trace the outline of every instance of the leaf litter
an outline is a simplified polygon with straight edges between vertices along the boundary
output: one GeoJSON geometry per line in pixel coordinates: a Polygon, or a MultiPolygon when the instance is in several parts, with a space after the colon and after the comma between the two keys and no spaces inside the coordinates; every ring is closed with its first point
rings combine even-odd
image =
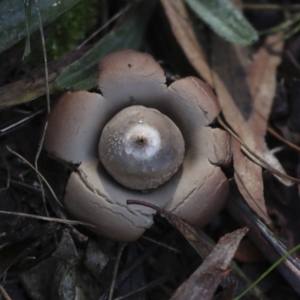
{"type": "MultiPolygon", "coordinates": [[[[213,38],[213,57],[212,62],[214,70],[215,87],[224,117],[230,126],[245,143],[249,148],[262,157],[266,158],[266,153],[270,154],[266,147],[264,139],[266,133],[268,117],[271,109],[275,91],[275,72],[280,60],[278,52],[282,51],[282,33],[275,36],[271,36],[267,39],[266,43],[257,54],[253,62],[250,66],[249,55],[247,49],[232,45],[221,40],[215,36],[213,38]],[[272,52],[267,48],[272,46],[275,47],[272,52]],[[261,61],[265,62],[261,68],[261,61]]],[[[240,145],[236,140],[232,139],[232,146],[235,175],[235,179],[238,185],[240,191],[247,202],[254,211],[270,225],[271,221],[268,216],[265,205],[263,191],[262,168],[240,152],[240,145]]]]}
{"type": "MultiPolygon", "coordinates": [[[[173,50],[182,49],[192,66],[206,82],[214,87],[222,106],[224,119],[240,142],[232,138],[234,154],[234,176],[240,192],[253,210],[236,210],[236,204],[231,205],[203,231],[194,228],[167,212],[162,212],[172,224],[181,231],[196,251],[191,251],[187,243],[169,227],[164,220],[158,218],[153,228],[146,233],[145,238],[125,247],[115,277],[114,294],[117,299],[154,299],[168,299],[185,289],[183,298],[190,298],[190,294],[200,289],[204,299],[212,299],[217,285],[221,284],[224,299],[232,299],[246,289],[251,283],[241,268],[251,262],[230,263],[245,230],[235,230],[240,226],[248,226],[250,230],[249,238],[259,247],[262,254],[272,262],[288,252],[281,239],[291,249],[297,241],[296,227],[284,222],[292,212],[271,208],[273,199],[280,199],[285,206],[293,202],[299,201],[299,193],[279,195],[281,186],[275,181],[275,188],[271,196],[263,191],[272,188],[266,181],[270,179],[262,168],[280,176],[287,185],[296,178],[285,176],[279,160],[290,175],[295,176],[295,164],[287,163],[293,156],[282,159],[281,152],[286,153],[286,148],[281,148],[276,159],[273,151],[268,150],[265,142],[271,110],[276,89],[276,81],[283,75],[277,72],[284,47],[283,32],[278,32],[268,36],[255,45],[256,49],[254,56],[251,47],[235,46],[212,34],[197,18],[196,6],[191,7],[195,14],[185,7],[183,1],[161,1],[162,6],[155,10],[149,31],[160,18],[167,18],[179,46],[173,50]],[[215,248],[213,242],[205,233],[212,235],[215,240],[224,235],[215,248]],[[205,260],[200,267],[199,253],[205,260]],[[230,222],[226,222],[229,212],[231,216],[230,222]],[[272,232],[260,220],[272,228],[272,232]]],[[[35,157],[32,150],[38,148],[38,141],[32,144],[24,142],[24,137],[40,136],[42,119],[36,112],[46,109],[44,96],[46,92],[42,66],[31,72],[22,65],[19,72],[7,72],[9,80],[4,80],[0,75],[0,102],[3,107],[8,107],[5,112],[0,111],[0,123],[19,109],[14,104],[36,101],[26,104],[33,112],[34,117],[11,130],[6,131],[1,135],[0,148],[3,158],[0,162],[1,187],[0,194],[2,200],[0,207],[7,217],[0,216],[1,262],[1,291],[6,298],[23,299],[20,292],[24,286],[31,299],[37,299],[37,292],[46,299],[107,299],[119,246],[88,232],[84,227],[74,228],[69,224],[80,224],[62,220],[68,217],[45,188],[46,209],[41,198],[42,184],[36,180],[36,172],[29,169],[22,159],[11,154],[18,153],[24,157],[35,157]],[[24,281],[25,276],[38,279],[28,284],[24,281]],[[15,152],[7,151],[1,141],[15,152]],[[14,209],[13,216],[20,214],[18,218],[7,215],[14,209]],[[49,211],[50,217],[45,217],[45,209],[49,211]],[[37,281],[44,276],[45,282],[37,281]],[[51,296],[44,291],[51,290],[51,296]]],[[[48,64],[49,76],[49,93],[55,99],[62,89],[77,84],[93,88],[93,78],[86,78],[84,69],[75,80],[65,85],[58,86],[55,79],[74,62],[80,64],[86,61],[80,57],[87,54],[100,41],[93,36],[84,48],[66,54],[65,58],[48,64]]],[[[299,293],[298,284],[300,280],[299,263],[296,258],[289,257],[277,268],[290,286],[284,282],[285,292],[280,294],[286,296],[294,290],[299,293]]],[[[148,37],[144,30],[136,35],[132,31],[138,26],[132,23],[122,31],[124,39],[133,33],[132,38],[124,41],[124,45],[143,45],[143,51],[155,51],[157,57],[172,65],[159,49],[154,49],[151,43],[143,43],[148,37]]],[[[285,124],[272,120],[274,128],[280,132],[287,144],[297,144],[297,109],[290,111],[285,124]]],[[[62,198],[64,179],[57,179],[61,169],[56,169],[55,175],[47,174],[44,178],[56,178],[48,182],[57,191],[58,199],[62,198]]],[[[109,24],[108,34],[104,38],[115,39],[120,31],[109,24]]],[[[39,160],[39,168],[44,175],[44,162],[51,169],[43,151],[39,160]]],[[[299,68],[296,52],[290,47],[288,56],[293,58],[295,69],[299,68]]],[[[251,297],[264,298],[261,290],[256,286],[251,297]]],[[[289,7],[279,5],[276,10],[297,9],[293,5],[289,7]]],[[[121,17],[123,22],[130,21],[129,14],[121,17]]],[[[289,85],[282,81],[289,98],[289,85]]],[[[271,280],[272,289],[281,289],[271,280]]],[[[109,46],[101,40],[100,49],[109,46]]],[[[247,44],[256,38],[248,35],[247,44]]],[[[96,65],[100,56],[90,60],[96,65]]],[[[239,198],[232,189],[231,197],[239,198]]],[[[71,166],[66,166],[63,174],[67,173],[71,166]]],[[[271,140],[271,144],[278,146],[278,141],[271,140]]],[[[293,219],[299,216],[295,208],[293,219]]],[[[207,3],[205,9],[217,2],[207,3]]],[[[7,52],[3,52],[3,57],[8,58],[7,52]]],[[[273,299],[269,289],[269,299],[273,299]]],[[[22,44],[21,55],[25,49],[22,44]]],[[[114,47],[106,49],[113,52],[114,47]]],[[[297,35],[291,38],[297,41],[297,35]]],[[[184,1],[190,4],[195,1],[184,1]]]]}

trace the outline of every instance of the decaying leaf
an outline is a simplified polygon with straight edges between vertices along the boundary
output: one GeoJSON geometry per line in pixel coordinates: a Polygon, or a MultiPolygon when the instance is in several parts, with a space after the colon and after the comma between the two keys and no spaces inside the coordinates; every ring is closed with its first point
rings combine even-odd
{"type": "MultiPolygon", "coordinates": [[[[265,160],[265,161],[284,174],[285,172],[281,165],[272,153],[268,149],[263,138],[266,133],[268,125],[268,119],[271,111],[272,105],[276,90],[276,71],[278,66],[281,62],[281,56],[283,48],[283,33],[280,32],[269,36],[266,40],[264,45],[259,49],[249,70],[249,76],[248,74],[249,83],[254,105],[254,112],[252,116],[252,122],[255,134],[255,141],[257,145],[262,152],[262,156],[265,160]]],[[[289,180],[279,179],[286,185],[288,186],[292,184],[289,180]]]]}
{"type": "Polygon", "coordinates": [[[260,166],[256,164],[246,156],[242,152],[240,148],[240,143],[234,139],[232,139],[232,147],[234,166],[234,177],[240,192],[250,207],[268,224],[271,222],[267,214],[263,192],[264,188],[262,178],[262,170],[260,166]]]}
{"type": "MultiPolygon", "coordinates": [[[[167,219],[169,223],[180,231],[181,233],[195,250],[203,259],[207,258],[212,251],[213,251],[214,243],[205,233],[200,230],[198,230],[179,217],[174,214],[154,205],[153,204],[138,200],[127,200],[127,204],[133,204],[142,205],[150,207],[154,209],[167,219]]],[[[227,278],[228,282],[222,281],[221,286],[227,289],[228,283],[237,282],[240,288],[247,282],[249,285],[250,281],[239,268],[237,265],[232,262],[231,264],[232,272],[228,272],[222,279],[227,278]]],[[[252,291],[258,298],[262,298],[262,293],[258,288],[252,291]]],[[[239,233],[245,235],[248,229],[244,228],[235,232],[241,232],[239,233]]],[[[189,297],[181,299],[190,299],[189,297]]]]}
{"type": "MultiPolygon", "coordinates": [[[[46,91],[45,84],[44,67],[39,67],[34,70],[30,74],[19,80],[8,84],[0,88],[0,107],[6,107],[23,103],[31,101],[43,95],[45,95],[46,91]]],[[[63,69],[75,60],[79,58],[84,52],[82,49],[77,51],[72,51],[65,56],[59,60],[48,64],[49,82],[51,83],[63,69]]],[[[50,85],[50,94],[54,93],[56,89],[53,85],[50,85]]]]}
{"type": "MultiPolygon", "coordinates": [[[[81,266],[80,257],[74,242],[68,230],[64,230],[63,234],[55,252],[52,253],[52,257],[46,258],[28,270],[20,274],[20,281],[24,287],[31,299],[35,300],[37,299],[41,300],[56,299],[62,300],[73,299],[99,299],[102,291],[96,284],[96,277],[94,277],[81,266]]],[[[97,265],[99,274],[103,271],[103,266],[97,265]]]]}
{"type": "MultiPolygon", "coordinates": [[[[247,226],[249,229],[249,236],[255,243],[266,258],[273,263],[275,262],[283,256],[287,254],[287,248],[277,238],[259,219],[255,213],[253,213],[241,198],[233,184],[231,187],[231,196],[227,208],[231,215],[234,215],[236,220],[240,226],[247,226]]],[[[300,265],[298,260],[294,256],[289,256],[285,261],[278,265],[277,269],[287,281],[292,285],[299,295],[300,293],[300,265]]]]}
{"type": "MultiPolygon", "coordinates": [[[[288,140],[299,146],[300,71],[300,34],[288,40],[294,47],[284,47],[294,70],[283,61],[277,74],[276,69],[280,62],[282,39],[281,35],[263,36],[253,48],[227,47],[228,44],[210,40],[211,29],[229,41],[221,31],[224,23],[228,34],[233,34],[245,44],[255,40],[250,27],[241,25],[236,28],[234,24],[244,24],[245,18],[224,3],[239,1],[253,27],[258,28],[296,16],[299,5],[270,4],[272,0],[267,0],[263,6],[240,0],[160,0],[160,7],[157,0],[131,1],[124,7],[125,1],[108,1],[88,0],[89,6],[86,1],[70,0],[0,0],[0,6],[13,13],[0,15],[0,22],[6,19],[3,29],[14,26],[0,35],[5,43],[0,45],[1,58],[0,95],[0,115],[0,197],[1,201],[0,222],[0,272],[1,276],[0,298],[44,300],[73,299],[81,300],[96,299],[170,299],[172,295],[182,299],[213,299],[232,300],[253,284],[231,258],[237,245],[243,234],[243,230],[225,236],[216,247],[211,239],[244,226],[250,228],[249,237],[260,249],[256,252],[247,244],[237,253],[244,270],[254,279],[263,274],[266,264],[275,262],[280,256],[285,255],[276,272],[254,287],[252,293],[243,297],[251,299],[297,299],[300,294],[300,273],[299,252],[287,257],[287,250],[299,243],[300,186],[286,187],[273,177],[275,167],[282,172],[273,152],[278,151],[281,161],[290,174],[300,174],[299,155],[272,138],[268,140],[272,146],[272,151],[266,149],[264,138],[268,121],[288,140]],[[196,72],[214,89],[215,80],[212,73],[211,56],[219,55],[220,66],[218,94],[225,92],[225,99],[220,99],[229,130],[237,138],[232,142],[236,180],[231,180],[230,204],[203,231],[188,224],[183,220],[163,210],[159,212],[167,221],[157,216],[153,225],[140,240],[126,246],[124,255],[118,255],[118,244],[89,231],[88,223],[68,220],[68,213],[55,202],[49,190],[36,180],[36,175],[24,161],[35,162],[58,198],[63,198],[67,179],[76,166],[51,159],[41,148],[44,122],[46,83],[44,66],[33,69],[37,64],[34,48],[39,52],[41,40],[38,33],[29,34],[36,29],[39,11],[48,55],[51,46],[55,46],[51,41],[52,34],[58,33],[59,20],[50,25],[49,13],[61,11],[64,5],[80,2],[94,26],[82,31],[83,35],[78,37],[78,31],[71,28],[63,30],[64,36],[75,35],[78,39],[65,57],[47,65],[51,98],[54,103],[63,90],[92,89],[96,93],[97,64],[100,57],[115,50],[126,48],[139,48],[152,55],[161,62],[166,72],[168,85],[177,78],[191,75],[196,72]],[[284,107],[269,117],[275,85],[281,83],[282,95],[277,87],[277,99],[284,107]],[[28,57],[21,63],[26,36],[32,47],[28,57]],[[75,48],[85,35],[87,46],[75,48]],[[238,190],[236,183],[246,199],[258,213],[251,209],[238,190]],[[272,232],[266,223],[270,222],[268,215],[272,220],[272,232]],[[32,5],[24,12],[25,3],[32,5]],[[268,212],[264,205],[264,196],[267,202],[268,212]],[[204,18],[212,18],[214,25],[204,18]],[[12,3],[18,3],[17,11],[12,3]],[[259,264],[260,273],[255,273],[259,264]],[[242,17],[241,23],[235,16],[242,17]],[[100,30],[102,36],[96,37],[100,30]],[[21,157],[11,153],[20,153],[21,157]],[[144,5],[149,7],[139,10],[144,5]]],[[[82,21],[85,15],[78,12],[78,16],[82,21]]],[[[64,37],[61,44],[68,44],[64,37]]],[[[72,15],[68,8],[66,15],[72,15]]]]}
{"type": "Polygon", "coordinates": [[[188,280],[179,287],[171,298],[172,300],[187,299],[193,300],[194,299],[198,299],[207,300],[212,299],[215,291],[222,279],[241,240],[247,232],[248,228],[243,228],[237,230],[222,237],[209,255],[195,272],[190,276],[188,280]]]}
{"type": "Polygon", "coordinates": [[[170,23],[173,33],[184,52],[189,61],[198,73],[203,79],[207,83],[211,86],[213,86],[213,81],[210,67],[205,56],[204,51],[198,41],[191,23],[188,13],[182,0],[176,0],[172,1],[168,0],[160,0],[165,10],[166,15],[170,23]]]}
{"type": "Polygon", "coordinates": [[[203,259],[209,254],[212,249],[212,244],[205,240],[203,237],[199,235],[196,229],[178,216],[167,211],[150,203],[138,200],[127,200],[127,204],[135,204],[148,206],[156,210],[161,214],[168,220],[171,225],[178,229],[191,245],[199,254],[203,259]]]}
{"type": "MultiPolygon", "coordinates": [[[[212,62],[214,71],[213,74],[216,92],[226,121],[251,150],[263,158],[270,157],[270,153],[266,146],[264,139],[266,132],[268,119],[275,93],[276,83],[276,69],[281,60],[280,57],[283,46],[283,36],[281,32],[268,37],[265,42],[257,53],[252,64],[249,59],[248,49],[227,43],[215,36],[213,38],[213,47],[212,62]]],[[[249,205],[267,224],[271,223],[266,210],[263,193],[262,170],[251,160],[243,155],[240,150],[240,145],[236,140],[232,139],[233,156],[235,172],[235,178],[240,191],[243,196],[249,205]]],[[[274,168],[278,167],[279,163],[274,156],[271,158],[277,162],[272,164],[274,168]]],[[[282,167],[279,171],[283,172],[282,167]]],[[[291,182],[285,182],[287,185],[291,182]]]]}

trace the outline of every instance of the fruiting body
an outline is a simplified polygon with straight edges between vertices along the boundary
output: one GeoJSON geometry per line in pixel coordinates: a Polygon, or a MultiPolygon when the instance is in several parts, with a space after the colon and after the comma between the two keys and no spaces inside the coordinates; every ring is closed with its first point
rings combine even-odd
{"type": "Polygon", "coordinates": [[[132,106],[122,110],[107,123],[102,132],[99,145],[99,158],[105,168],[117,182],[126,187],[137,190],[146,190],[156,188],[171,178],[178,169],[182,162],[184,155],[184,141],[181,133],[177,127],[168,117],[153,109],[142,106],[132,106]]]}
{"type": "Polygon", "coordinates": [[[77,171],[72,173],[68,181],[64,200],[66,207],[73,217],[98,226],[93,230],[100,234],[119,241],[132,241],[141,236],[145,230],[152,225],[154,210],[147,207],[126,204],[127,199],[138,199],[164,208],[196,226],[204,226],[222,208],[226,200],[229,189],[228,181],[219,166],[228,164],[231,157],[229,137],[226,132],[209,126],[220,112],[220,107],[211,89],[202,81],[194,77],[189,77],[178,80],[167,87],[163,71],[150,55],[129,50],[109,54],[99,64],[100,74],[98,83],[102,95],[85,91],[75,91],[64,94],[52,111],[48,119],[48,126],[44,146],[49,153],[65,161],[79,164],[77,171]],[[114,117],[124,109],[130,114],[111,132],[115,125],[114,117]],[[149,109],[155,116],[148,119],[141,119],[149,109]],[[117,157],[112,159],[112,167],[106,166],[113,152],[117,153],[117,157]],[[184,138],[175,145],[173,136],[178,134],[184,138]],[[178,162],[170,163],[168,154],[178,158],[178,162]],[[131,180],[132,170],[137,167],[138,171],[133,177],[137,181],[131,180]],[[159,125],[154,120],[158,115],[164,125],[159,125]],[[112,135],[117,134],[117,144],[112,141],[112,135]],[[168,132],[174,122],[175,126],[170,136],[168,132]],[[171,167],[168,172],[162,172],[165,166],[171,167]],[[150,171],[156,169],[156,162],[159,166],[158,173],[150,171]],[[135,175],[144,170],[145,176],[135,175]],[[162,183],[164,174],[169,179],[162,183]],[[147,193],[143,193],[139,190],[148,189],[147,193]],[[148,156],[155,159],[148,162],[148,156]],[[130,158],[135,157],[133,165],[130,158]],[[144,185],[145,180],[151,184],[144,185]]]}

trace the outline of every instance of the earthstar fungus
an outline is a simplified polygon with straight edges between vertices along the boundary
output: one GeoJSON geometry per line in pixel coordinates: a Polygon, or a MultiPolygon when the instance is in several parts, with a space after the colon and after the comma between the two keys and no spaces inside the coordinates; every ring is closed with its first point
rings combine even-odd
{"type": "Polygon", "coordinates": [[[81,90],[66,92],[55,106],[48,118],[48,128],[45,138],[44,147],[52,155],[62,160],[79,165],[77,171],[72,173],[67,183],[64,201],[66,207],[73,217],[99,227],[94,231],[117,241],[132,241],[140,237],[146,229],[152,225],[154,211],[148,207],[126,204],[126,199],[139,199],[164,208],[176,214],[195,226],[204,226],[224,206],[229,190],[228,180],[219,166],[229,164],[231,157],[229,138],[226,132],[209,126],[220,112],[219,104],[209,86],[196,77],[189,77],[178,80],[167,87],[163,70],[150,55],[130,50],[126,50],[113,53],[105,57],[99,64],[100,75],[98,85],[102,95],[81,90]],[[119,124],[115,120],[119,115],[122,119],[119,124]],[[135,162],[130,161],[135,155],[135,162]],[[178,136],[178,143],[174,143],[178,136]],[[110,160],[113,166],[108,165],[110,160]]]}

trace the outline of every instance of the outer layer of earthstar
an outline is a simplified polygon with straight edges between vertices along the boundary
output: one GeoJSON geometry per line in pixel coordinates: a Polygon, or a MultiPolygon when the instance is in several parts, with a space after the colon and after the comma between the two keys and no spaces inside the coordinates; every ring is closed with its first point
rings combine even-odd
{"type": "Polygon", "coordinates": [[[163,70],[150,55],[130,50],[126,50],[113,53],[104,58],[99,65],[100,74],[98,84],[102,95],[85,91],[73,91],[65,93],[55,106],[48,119],[48,128],[45,138],[44,148],[52,155],[67,162],[78,164],[77,172],[72,172],[67,183],[64,201],[67,209],[74,218],[97,225],[95,232],[118,241],[132,241],[140,237],[153,223],[152,217],[155,211],[147,207],[126,204],[127,199],[136,199],[152,203],[176,214],[195,226],[202,226],[209,222],[214,215],[218,213],[225,203],[229,189],[228,181],[219,166],[228,164],[231,157],[229,137],[226,132],[209,126],[220,112],[219,104],[210,88],[198,78],[189,77],[178,80],[167,87],[163,70]],[[121,110],[132,105],[139,105],[158,110],[172,120],[179,129],[185,142],[185,152],[182,164],[176,173],[168,181],[147,193],[142,193],[122,186],[109,175],[100,162],[98,154],[98,146],[101,133],[106,124],[121,110]]]}

